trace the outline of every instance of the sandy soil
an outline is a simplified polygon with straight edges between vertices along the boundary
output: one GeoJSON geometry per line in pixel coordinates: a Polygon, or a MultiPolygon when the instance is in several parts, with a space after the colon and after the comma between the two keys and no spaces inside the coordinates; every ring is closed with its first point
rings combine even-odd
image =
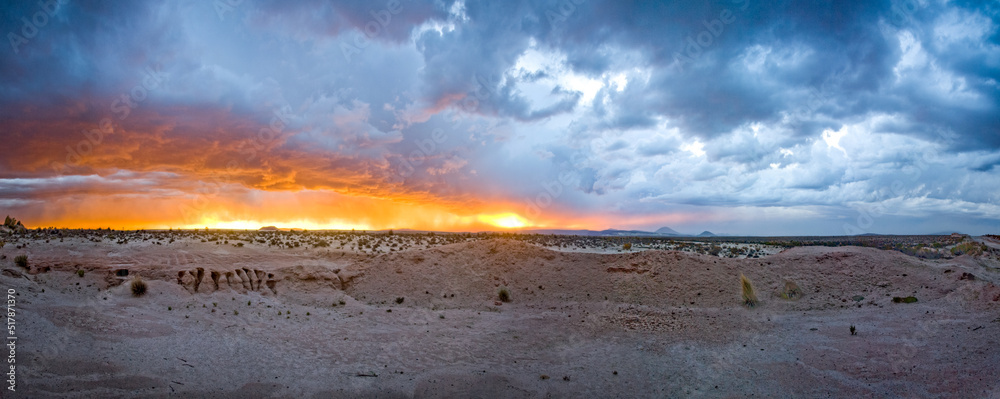
{"type": "MultiPolygon", "coordinates": [[[[539,245],[540,247],[551,250],[561,252],[593,253],[604,254],[614,254],[638,252],[650,250],[674,250],[684,252],[697,253],[696,247],[691,247],[695,245],[702,247],[710,247],[711,243],[692,241],[685,241],[680,243],[651,245],[632,245],[629,250],[623,249],[621,245],[606,243],[602,245],[586,245],[594,243],[574,243],[559,245],[539,245]]],[[[721,250],[719,256],[740,259],[750,258],[744,253],[738,253],[742,250],[753,249],[758,257],[772,255],[780,252],[784,248],[776,246],[757,244],[735,243],[727,243],[720,246],[721,250]]]]}
{"type": "Polygon", "coordinates": [[[3,398],[168,397],[369,397],[392,398],[427,397],[909,397],[1000,398],[1000,266],[995,259],[964,257],[930,262],[890,251],[853,247],[799,247],[758,259],[730,259],[676,251],[650,250],[608,254],[554,251],[521,242],[499,239],[416,246],[376,256],[341,248],[237,247],[190,239],[158,244],[148,241],[117,244],[71,239],[4,248],[0,284],[16,292],[16,392],[4,390],[3,398]],[[761,304],[754,308],[743,307],[738,284],[741,272],[754,281],[761,304]],[[149,284],[147,294],[133,297],[128,283],[138,274],[149,284]],[[801,287],[801,298],[781,299],[786,280],[801,287]],[[28,254],[29,270],[13,265],[13,257],[28,254]],[[512,302],[498,302],[500,288],[508,289],[512,302]],[[893,303],[893,297],[918,297],[917,303],[893,303]]]}

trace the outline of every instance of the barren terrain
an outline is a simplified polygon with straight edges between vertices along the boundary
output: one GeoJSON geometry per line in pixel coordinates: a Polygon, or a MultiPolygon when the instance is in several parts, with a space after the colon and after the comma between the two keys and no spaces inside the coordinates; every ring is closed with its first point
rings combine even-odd
{"type": "Polygon", "coordinates": [[[510,397],[919,397],[1000,398],[1000,276],[995,251],[930,260],[876,248],[804,246],[782,250],[760,244],[728,244],[732,248],[760,248],[753,257],[648,248],[617,252],[618,243],[587,251],[583,242],[551,244],[506,238],[396,234],[392,236],[343,235],[322,240],[289,232],[226,234],[158,233],[102,233],[10,239],[2,250],[0,283],[16,297],[16,392],[4,391],[3,397],[59,398],[124,397],[510,397]],[[760,304],[750,309],[742,303],[739,281],[741,272],[753,282],[760,304]],[[148,284],[145,295],[133,296],[130,283],[138,275],[148,284]],[[28,267],[15,266],[15,255],[28,255],[28,267]],[[509,302],[500,302],[500,289],[509,291],[509,302]],[[788,281],[800,289],[789,298],[788,281]],[[892,300],[913,296],[917,302],[892,300]]]}

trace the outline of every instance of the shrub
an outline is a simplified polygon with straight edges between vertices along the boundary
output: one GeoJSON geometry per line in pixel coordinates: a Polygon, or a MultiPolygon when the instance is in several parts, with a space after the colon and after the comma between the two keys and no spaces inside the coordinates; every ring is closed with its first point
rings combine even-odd
{"type": "Polygon", "coordinates": [[[27,255],[19,255],[15,257],[14,261],[17,266],[24,268],[28,268],[28,259],[27,255]]]}
{"type": "Polygon", "coordinates": [[[499,291],[498,292],[498,296],[501,302],[509,302],[511,301],[510,294],[506,287],[501,287],[499,291]]]}
{"type": "Polygon", "coordinates": [[[965,254],[972,256],[978,256],[983,254],[989,248],[982,244],[975,242],[968,242],[957,245],[951,249],[951,253],[957,256],[965,254]]]}
{"type": "Polygon", "coordinates": [[[398,297],[395,299],[395,303],[400,304],[402,304],[404,302],[405,298],[403,297],[398,297]]]}
{"type": "Polygon", "coordinates": [[[741,273],[740,278],[742,294],[742,297],[745,305],[751,308],[755,307],[758,303],[754,288],[750,280],[746,276],[741,273]]]}
{"type": "Polygon", "coordinates": [[[786,281],[784,289],[780,295],[784,299],[796,299],[802,296],[802,290],[794,282],[790,281],[786,281]]]}
{"type": "Polygon", "coordinates": [[[718,245],[712,244],[707,251],[708,254],[714,256],[718,256],[721,252],[722,248],[718,245]]]}
{"type": "Polygon", "coordinates": [[[146,293],[147,289],[147,285],[140,277],[136,276],[132,281],[130,285],[131,290],[133,295],[137,297],[142,296],[146,293]]]}
{"type": "Polygon", "coordinates": [[[623,249],[626,250],[631,250],[632,244],[630,243],[626,243],[623,245],[623,249]]]}
{"type": "Polygon", "coordinates": [[[83,276],[84,278],[85,271],[81,269],[77,271],[77,275],[82,278],[83,276]]]}
{"type": "Polygon", "coordinates": [[[893,297],[892,300],[893,303],[913,303],[918,302],[917,298],[916,298],[912,296],[907,296],[909,297],[893,297]]]}

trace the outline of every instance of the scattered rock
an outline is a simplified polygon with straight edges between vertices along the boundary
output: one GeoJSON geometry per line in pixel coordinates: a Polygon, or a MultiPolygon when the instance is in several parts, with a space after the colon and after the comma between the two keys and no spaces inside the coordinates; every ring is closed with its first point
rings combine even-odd
{"type": "Polygon", "coordinates": [[[23,277],[23,275],[20,271],[13,269],[8,269],[3,269],[2,274],[6,276],[12,277],[16,277],[18,278],[23,277]]]}

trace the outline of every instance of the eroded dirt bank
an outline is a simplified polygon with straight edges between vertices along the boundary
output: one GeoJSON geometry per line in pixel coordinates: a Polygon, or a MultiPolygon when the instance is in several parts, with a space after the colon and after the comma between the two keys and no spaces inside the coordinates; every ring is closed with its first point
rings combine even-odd
{"type": "Polygon", "coordinates": [[[673,251],[609,254],[555,252],[512,240],[483,240],[370,256],[322,248],[300,249],[232,248],[185,240],[166,245],[86,243],[31,243],[28,269],[14,265],[10,256],[1,262],[3,288],[15,289],[18,309],[17,392],[3,397],[516,397],[746,397],[1000,397],[1000,292],[996,262],[965,256],[950,260],[926,261],[889,251],[852,247],[800,247],[760,259],[730,259],[673,251]],[[761,304],[752,310],[741,305],[739,273],[753,280],[761,304]],[[149,286],[146,295],[133,297],[129,282],[138,274],[149,286]],[[797,286],[800,294],[785,300],[788,281],[797,286]],[[893,297],[917,297],[916,303],[894,303],[893,297]],[[498,302],[501,287],[509,291],[511,302],[498,302]]]}

